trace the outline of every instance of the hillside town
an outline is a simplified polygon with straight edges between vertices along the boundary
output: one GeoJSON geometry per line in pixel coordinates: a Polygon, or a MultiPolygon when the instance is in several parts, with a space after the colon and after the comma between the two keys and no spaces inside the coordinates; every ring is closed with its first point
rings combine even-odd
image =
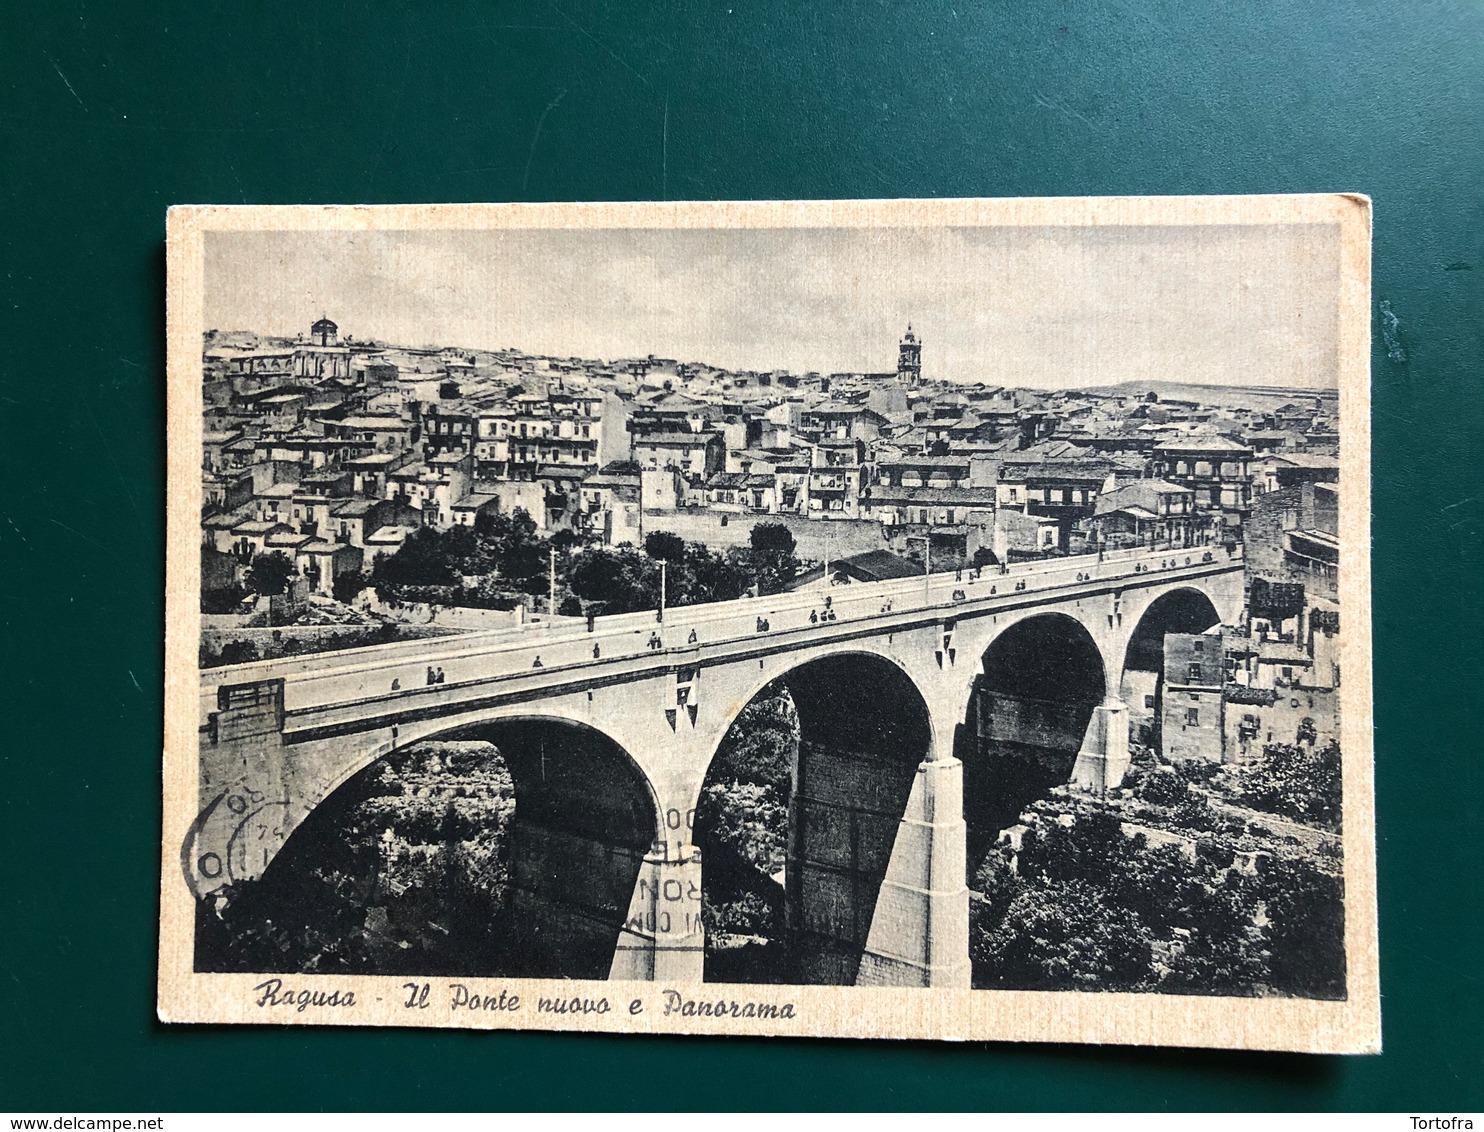
{"type": "MultiPolygon", "coordinates": [[[[799,567],[774,585],[827,587],[920,574],[924,555],[933,570],[966,569],[1140,546],[1171,548],[1245,544],[1249,605],[1242,624],[1167,637],[1164,669],[1127,698],[1140,735],[1162,734],[1168,755],[1232,761],[1267,742],[1334,737],[1337,682],[1338,430],[1336,393],[1159,382],[1045,392],[930,376],[928,344],[908,325],[892,369],[875,372],[745,372],[657,356],[601,360],[434,346],[408,347],[349,335],[324,316],[293,339],[211,329],[203,340],[202,589],[206,631],[252,626],[305,651],[456,629],[609,611],[568,584],[572,563],[594,548],[640,547],[659,532],[724,555],[746,548],[758,524],[783,530],[799,567]],[[523,584],[502,584],[499,572],[405,602],[372,584],[429,534],[488,527],[518,517],[534,538],[563,549],[562,587],[538,559],[523,584]]],[[[242,645],[242,634],[215,653],[203,644],[203,664],[255,658],[272,650],[242,645]]]]}

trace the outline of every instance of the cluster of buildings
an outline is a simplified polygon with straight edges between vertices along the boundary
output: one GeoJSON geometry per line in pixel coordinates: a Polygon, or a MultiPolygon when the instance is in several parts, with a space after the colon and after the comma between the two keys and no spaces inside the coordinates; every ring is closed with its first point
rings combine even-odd
{"type": "MultiPolygon", "coordinates": [[[[910,327],[900,341],[896,369],[880,372],[741,371],[659,357],[599,360],[354,340],[324,317],[294,340],[211,330],[204,342],[203,555],[206,586],[227,585],[257,553],[281,551],[317,591],[329,593],[337,577],[366,571],[419,527],[447,528],[523,508],[545,534],[568,529],[586,543],[640,543],[649,531],[665,530],[718,547],[745,543],[756,521],[787,525],[804,559],[845,561],[854,555],[929,550],[933,563],[997,562],[1140,545],[1172,548],[1245,540],[1255,575],[1305,583],[1317,596],[1334,592],[1336,560],[1337,402],[1332,393],[1189,396],[1185,387],[1124,386],[1049,392],[924,379],[922,342],[910,327]]],[[[1302,626],[1278,625],[1273,639],[1312,636],[1312,617],[1302,626]]],[[[1260,687],[1271,665],[1261,662],[1248,675],[1260,687]]]]}

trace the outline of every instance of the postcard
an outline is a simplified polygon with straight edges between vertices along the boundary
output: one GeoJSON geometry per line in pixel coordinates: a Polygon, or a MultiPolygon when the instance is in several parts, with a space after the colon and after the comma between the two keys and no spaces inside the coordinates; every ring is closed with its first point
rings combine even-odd
{"type": "Polygon", "coordinates": [[[173,208],[168,217],[169,454],[168,611],[158,1014],[167,1022],[554,1029],[614,1032],[1117,1043],[1338,1052],[1379,1051],[1369,596],[1370,201],[1355,195],[1239,197],[173,208]]]}

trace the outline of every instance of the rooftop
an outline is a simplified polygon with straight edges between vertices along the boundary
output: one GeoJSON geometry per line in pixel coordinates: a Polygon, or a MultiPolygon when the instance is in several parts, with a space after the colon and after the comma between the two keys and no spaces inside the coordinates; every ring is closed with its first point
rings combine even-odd
{"type": "Polygon", "coordinates": [[[636,448],[642,445],[665,447],[689,447],[704,446],[718,439],[718,434],[713,432],[668,431],[657,432],[636,436],[633,443],[636,448]]]}
{"type": "Polygon", "coordinates": [[[498,504],[499,497],[495,494],[475,492],[471,492],[453,504],[452,509],[458,511],[476,511],[492,503],[498,504]]]}
{"type": "Polygon", "coordinates": [[[368,545],[392,545],[402,543],[413,530],[411,526],[396,524],[389,524],[378,528],[370,534],[365,536],[363,541],[368,545]]]}
{"type": "Polygon", "coordinates": [[[364,516],[376,508],[383,501],[360,498],[347,500],[333,507],[330,513],[337,518],[355,518],[364,516]]]}
{"type": "Polygon", "coordinates": [[[1157,445],[1155,452],[1231,454],[1245,453],[1249,455],[1253,452],[1250,447],[1221,436],[1191,436],[1182,438],[1166,440],[1157,445]]]}

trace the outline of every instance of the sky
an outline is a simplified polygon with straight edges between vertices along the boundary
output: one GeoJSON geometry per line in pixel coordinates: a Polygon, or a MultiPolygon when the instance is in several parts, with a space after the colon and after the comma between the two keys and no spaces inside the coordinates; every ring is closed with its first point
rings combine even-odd
{"type": "Polygon", "coordinates": [[[208,233],[205,266],[205,327],[280,335],[307,333],[311,321],[328,314],[345,334],[408,346],[434,345],[607,359],[653,355],[740,369],[835,372],[893,370],[898,340],[909,322],[923,343],[923,378],[1052,389],[1148,380],[1333,389],[1338,376],[1339,228],[1325,225],[1043,228],[640,229],[208,233]]]}

